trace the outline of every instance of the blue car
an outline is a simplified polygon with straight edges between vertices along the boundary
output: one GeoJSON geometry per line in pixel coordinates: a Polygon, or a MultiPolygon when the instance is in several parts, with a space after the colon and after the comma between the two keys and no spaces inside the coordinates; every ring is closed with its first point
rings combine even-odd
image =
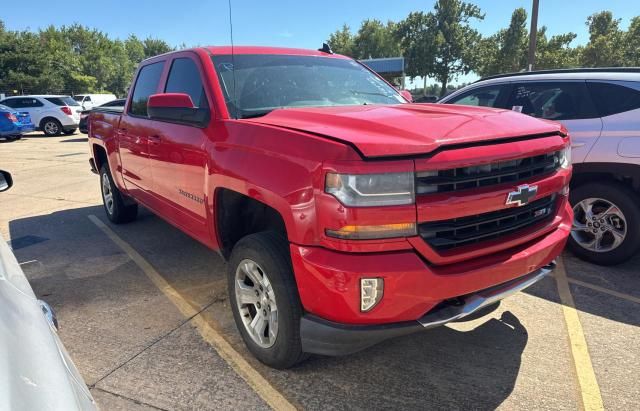
{"type": "Polygon", "coordinates": [[[35,130],[35,126],[32,122],[29,113],[25,112],[19,112],[4,105],[0,105],[0,138],[11,139],[18,139],[25,133],[31,132],[35,130]]]}

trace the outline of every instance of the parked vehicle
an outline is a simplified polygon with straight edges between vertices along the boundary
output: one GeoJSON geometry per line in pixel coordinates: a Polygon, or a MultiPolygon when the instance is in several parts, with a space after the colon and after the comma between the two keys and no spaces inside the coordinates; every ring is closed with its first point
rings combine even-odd
{"type": "Polygon", "coordinates": [[[544,71],[501,75],[479,81],[444,98],[440,103],[488,106],[515,110],[534,117],[558,121],[567,127],[573,139],[572,150],[574,174],[570,199],[576,217],[568,247],[578,256],[592,262],[605,265],[622,263],[632,257],[640,248],[640,68],[612,68],[544,71]]]}
{"type": "Polygon", "coordinates": [[[238,330],[250,351],[261,361],[278,369],[291,366],[312,353],[333,355],[353,353],[383,340],[459,320],[547,276],[569,237],[573,215],[567,199],[571,168],[568,155],[570,140],[563,126],[504,110],[408,103],[396,89],[355,60],[323,51],[256,47],[207,47],[168,53],[140,63],[123,114],[96,107],[89,116],[90,165],[100,176],[104,210],[113,224],[134,221],[139,203],[222,255],[228,262],[228,286],[230,303],[238,330]]]}
{"type": "Polygon", "coordinates": [[[112,94],[78,94],[73,97],[75,101],[79,103],[84,110],[89,110],[97,106],[99,106],[114,100],[118,97],[112,94]]]}
{"type": "Polygon", "coordinates": [[[0,101],[1,104],[20,111],[29,113],[33,122],[36,126],[36,129],[43,131],[46,136],[56,136],[62,133],[69,135],[74,133],[78,127],[81,109],[80,105],[72,98],[68,96],[50,95],[32,95],[28,96],[13,96],[0,101]]]}
{"type": "MultiPolygon", "coordinates": [[[[57,321],[51,307],[43,301],[38,300],[10,248],[0,234],[0,315],[0,393],[0,410],[97,410],[96,405],[86,385],[57,335],[57,321]]],[[[12,185],[11,175],[5,171],[0,170],[0,191],[7,191],[12,185]]]]}
{"type": "MultiPolygon", "coordinates": [[[[118,111],[123,112],[124,106],[126,99],[118,99],[105,103],[97,107],[107,108],[118,111]]],[[[88,134],[87,121],[88,117],[91,111],[91,109],[87,110],[84,110],[80,113],[79,130],[81,133],[88,134]]]]}
{"type": "Polygon", "coordinates": [[[0,137],[9,140],[17,139],[21,138],[22,134],[30,132],[35,130],[35,127],[31,120],[30,116],[28,112],[19,112],[0,104],[0,137]]]}

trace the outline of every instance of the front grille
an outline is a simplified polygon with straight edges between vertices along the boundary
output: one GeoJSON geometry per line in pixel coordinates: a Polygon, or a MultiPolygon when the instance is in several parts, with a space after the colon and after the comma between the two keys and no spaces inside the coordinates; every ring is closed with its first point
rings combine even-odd
{"type": "Polygon", "coordinates": [[[560,151],[529,157],[480,165],[441,170],[421,171],[416,174],[416,191],[417,195],[424,194],[449,192],[489,186],[504,183],[515,183],[536,176],[541,176],[555,171],[559,168],[560,160],[560,151]]]}
{"type": "Polygon", "coordinates": [[[434,249],[441,251],[502,237],[516,232],[548,219],[552,216],[555,209],[555,194],[516,208],[509,208],[497,211],[447,220],[423,223],[419,225],[419,235],[434,249]]]}

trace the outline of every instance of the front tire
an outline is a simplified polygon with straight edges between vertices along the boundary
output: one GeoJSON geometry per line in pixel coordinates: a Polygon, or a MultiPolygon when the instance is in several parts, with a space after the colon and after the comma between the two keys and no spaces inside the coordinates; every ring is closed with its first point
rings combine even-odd
{"type": "Polygon", "coordinates": [[[640,200],[637,194],[623,184],[616,182],[594,182],[581,185],[571,191],[570,202],[574,210],[574,222],[568,245],[571,251],[581,259],[601,265],[612,265],[621,263],[631,258],[640,249],[640,200]]]}
{"type": "Polygon", "coordinates": [[[130,222],[136,219],[138,208],[137,204],[126,204],[123,195],[117,187],[114,182],[107,164],[103,164],[100,169],[100,176],[101,190],[105,212],[110,221],[116,224],[121,224],[130,222]]]}
{"type": "Polygon", "coordinates": [[[228,266],[228,291],[235,323],[247,347],[257,359],[269,366],[280,369],[288,368],[309,357],[302,350],[300,331],[300,321],[302,310],[293,273],[287,240],[281,234],[274,232],[262,232],[244,237],[234,246],[228,266]]]}
{"type": "Polygon", "coordinates": [[[62,127],[61,123],[57,120],[53,118],[49,118],[44,120],[41,127],[45,135],[49,137],[53,137],[59,135],[62,131],[62,127]]]}

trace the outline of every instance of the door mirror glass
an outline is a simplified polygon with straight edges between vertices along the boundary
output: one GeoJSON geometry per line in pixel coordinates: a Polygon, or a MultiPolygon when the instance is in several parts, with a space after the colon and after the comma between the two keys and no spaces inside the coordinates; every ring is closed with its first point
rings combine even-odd
{"type": "Polygon", "coordinates": [[[210,118],[210,109],[205,107],[201,108],[195,107],[189,95],[185,93],[163,93],[151,95],[148,100],[147,109],[149,118],[154,120],[170,122],[194,126],[203,128],[207,126],[210,118]]]}
{"type": "Polygon", "coordinates": [[[8,190],[13,184],[12,178],[10,173],[2,170],[0,170],[0,192],[2,192],[8,190]]]}
{"type": "Polygon", "coordinates": [[[407,89],[403,90],[400,90],[400,94],[409,102],[412,103],[413,101],[413,97],[409,90],[405,90],[407,89]]]}

